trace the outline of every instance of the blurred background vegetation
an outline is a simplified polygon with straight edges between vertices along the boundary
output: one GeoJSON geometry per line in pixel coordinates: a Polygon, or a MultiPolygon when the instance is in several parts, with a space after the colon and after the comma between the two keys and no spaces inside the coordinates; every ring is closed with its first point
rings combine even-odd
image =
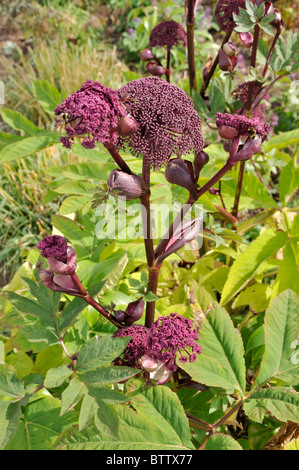
{"type": "MultiPolygon", "coordinates": [[[[144,63],[140,61],[139,52],[147,47],[150,33],[153,27],[163,19],[173,19],[184,24],[184,0],[112,0],[108,2],[97,0],[2,0],[0,7],[0,79],[5,83],[5,107],[20,112],[36,125],[42,128],[53,129],[53,120],[35,97],[33,82],[38,79],[46,80],[60,91],[62,96],[66,96],[81,86],[86,79],[96,80],[112,88],[117,89],[136,74],[145,76],[144,63]]],[[[36,245],[37,241],[51,230],[51,215],[56,213],[64,197],[51,199],[48,195],[49,185],[53,178],[49,169],[64,164],[79,162],[81,158],[54,146],[35,155],[3,164],[0,169],[0,282],[2,286],[8,283],[27,253],[26,249],[36,245]]],[[[214,55],[222,36],[213,15],[216,2],[203,0],[196,14],[195,49],[198,71],[198,81],[201,81],[201,70],[210,57],[214,55]]],[[[282,83],[271,98],[270,123],[275,128],[275,132],[292,130],[298,126],[298,107],[291,103],[289,87],[282,83]]],[[[186,51],[179,47],[172,51],[172,81],[188,90],[186,51]]],[[[294,13],[297,4],[291,0],[279,0],[273,3],[281,10],[286,30],[297,30],[299,18],[294,13]]],[[[238,43],[240,57],[236,73],[242,82],[247,58],[247,50],[238,43]]],[[[0,122],[0,132],[13,132],[5,122],[0,122]]],[[[163,51],[156,51],[158,57],[164,58],[163,51]]],[[[291,83],[292,76],[283,80],[291,83]]]]}

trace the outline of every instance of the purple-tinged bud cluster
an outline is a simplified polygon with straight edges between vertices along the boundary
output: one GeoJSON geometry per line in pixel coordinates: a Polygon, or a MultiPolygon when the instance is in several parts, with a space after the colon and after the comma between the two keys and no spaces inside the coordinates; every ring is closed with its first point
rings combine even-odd
{"type": "Polygon", "coordinates": [[[47,236],[42,240],[38,242],[37,247],[41,251],[41,255],[45,258],[49,258],[50,257],[54,258],[59,261],[66,263],[67,261],[67,250],[68,246],[66,240],[62,236],[56,235],[51,236],[47,236]]]}
{"type": "Polygon", "coordinates": [[[263,122],[257,118],[247,118],[246,116],[242,115],[222,113],[216,113],[216,123],[220,136],[226,139],[230,139],[239,136],[244,135],[248,135],[249,129],[254,129],[256,133],[262,137],[266,136],[271,130],[271,128],[268,124],[263,122]]]}
{"type": "Polygon", "coordinates": [[[127,113],[124,107],[120,102],[116,91],[104,86],[99,82],[88,80],[77,90],[60,104],[55,110],[57,124],[59,117],[62,113],[66,113],[71,116],[65,127],[67,135],[61,138],[61,142],[65,147],[70,148],[72,143],[70,140],[76,136],[87,136],[81,142],[83,147],[88,148],[94,148],[96,142],[100,142],[104,144],[112,144],[117,138],[117,133],[114,129],[118,129],[118,124],[120,119],[126,116],[127,113]],[[72,123],[76,123],[73,128],[72,123]]]}
{"type": "MultiPolygon", "coordinates": [[[[219,0],[216,6],[215,13],[216,18],[219,25],[223,31],[232,31],[236,25],[233,19],[233,14],[239,14],[239,8],[245,8],[245,0],[219,0]]],[[[253,3],[255,3],[255,0],[249,0],[253,3]]]]}
{"type": "Polygon", "coordinates": [[[43,269],[39,264],[39,276],[44,285],[54,291],[61,292],[71,295],[79,296],[81,295],[79,290],[72,278],[75,273],[77,265],[77,258],[76,251],[70,246],[68,246],[66,241],[62,236],[56,235],[51,236],[46,236],[42,241],[38,242],[37,247],[41,251],[41,255],[48,260],[49,269],[43,269]]]}
{"type": "Polygon", "coordinates": [[[156,377],[156,380],[162,380],[158,383],[164,383],[169,380],[170,376],[169,372],[177,370],[176,359],[177,353],[181,353],[179,359],[182,363],[190,362],[194,362],[198,354],[202,352],[201,346],[197,343],[198,337],[198,333],[191,320],[187,319],[176,313],[173,313],[168,316],[160,317],[148,328],[141,325],[135,325],[119,329],[114,334],[115,337],[121,337],[132,336],[123,354],[122,364],[134,367],[141,367],[150,372],[159,371],[163,374],[156,377]]]}
{"type": "Polygon", "coordinates": [[[182,44],[185,48],[187,44],[187,35],[184,29],[180,24],[173,20],[163,21],[156,26],[151,32],[149,42],[150,47],[162,47],[166,46],[168,51],[175,45],[182,44]]]}
{"type": "Polygon", "coordinates": [[[118,144],[121,149],[126,142],[133,156],[141,156],[148,160],[152,168],[158,168],[167,163],[173,153],[179,156],[203,150],[203,140],[201,132],[201,121],[193,106],[193,102],[184,91],[160,78],[156,77],[147,77],[129,82],[118,91],[120,99],[129,106],[130,113],[138,124],[138,129],[133,135],[119,138],[118,144]]]}

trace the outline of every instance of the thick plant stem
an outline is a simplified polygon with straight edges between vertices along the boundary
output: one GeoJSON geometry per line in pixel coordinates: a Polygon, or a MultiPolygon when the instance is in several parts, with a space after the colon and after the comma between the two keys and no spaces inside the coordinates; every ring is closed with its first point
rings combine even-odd
{"type": "Polygon", "coordinates": [[[105,148],[108,150],[110,154],[121,170],[129,174],[132,174],[132,171],[122,158],[116,148],[112,145],[105,144],[105,148]]]}
{"type": "MultiPolygon", "coordinates": [[[[149,274],[148,286],[148,290],[156,294],[157,290],[159,269],[156,273],[155,265],[155,258],[153,242],[152,237],[151,216],[150,209],[150,194],[148,194],[140,199],[142,207],[142,217],[144,240],[147,261],[147,265],[149,274]]],[[[146,313],[145,326],[150,327],[154,320],[155,308],[155,301],[147,302],[146,309],[146,313]]],[[[143,166],[142,171],[143,179],[149,190],[150,184],[150,166],[146,160],[147,159],[143,159],[143,166]]]]}
{"type": "Polygon", "coordinates": [[[195,63],[194,50],[194,35],[195,19],[194,4],[194,0],[187,0],[187,14],[186,18],[187,36],[187,41],[188,63],[189,85],[190,96],[192,96],[192,90],[197,90],[196,77],[195,63]]]}
{"type": "Polygon", "coordinates": [[[171,55],[170,49],[167,49],[167,63],[166,67],[167,69],[166,76],[166,80],[169,84],[170,82],[170,53],[171,55]]]}
{"type": "MultiPolygon", "coordinates": [[[[260,31],[260,26],[256,24],[254,31],[254,37],[252,50],[251,59],[251,67],[255,68],[256,64],[256,60],[258,44],[259,37],[260,31]]],[[[248,97],[246,105],[247,111],[250,111],[251,109],[252,102],[253,98],[253,93],[255,82],[256,81],[251,81],[249,82],[248,93],[248,97]]]]}
{"type": "MultiPolygon", "coordinates": [[[[205,92],[209,85],[211,79],[215,71],[219,61],[219,53],[218,53],[207,76],[203,83],[200,92],[200,94],[203,98],[205,93],[205,92]]],[[[228,31],[230,32],[227,32],[224,38],[220,47],[220,49],[222,48],[224,44],[226,44],[229,40],[232,33],[232,31],[228,31]]]]}
{"type": "MultiPolygon", "coordinates": [[[[158,282],[159,273],[161,265],[160,266],[154,267],[150,269],[149,270],[149,275],[148,290],[156,295],[157,292],[158,282]]],[[[145,326],[149,328],[152,324],[154,321],[155,311],[156,301],[150,301],[152,302],[147,302],[146,309],[146,313],[145,326]]]]}

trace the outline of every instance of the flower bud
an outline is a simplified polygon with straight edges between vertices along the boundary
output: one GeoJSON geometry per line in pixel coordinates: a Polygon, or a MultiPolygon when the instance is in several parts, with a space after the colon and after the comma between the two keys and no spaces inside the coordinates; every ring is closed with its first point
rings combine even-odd
{"type": "Polygon", "coordinates": [[[125,312],[124,311],[125,317],[124,321],[126,326],[130,326],[131,325],[142,317],[144,306],[144,302],[141,297],[140,298],[133,302],[129,303],[125,312]]]}
{"type": "Polygon", "coordinates": [[[147,49],[146,49],[142,51],[140,51],[140,57],[142,61],[146,61],[154,59],[154,56],[152,52],[148,47],[147,49]]]}
{"type": "Polygon", "coordinates": [[[191,174],[190,167],[187,162],[179,158],[175,158],[177,159],[170,160],[167,165],[165,169],[165,177],[168,182],[186,188],[189,192],[193,199],[197,200],[197,189],[194,180],[193,169],[191,174]]]}
{"type": "Polygon", "coordinates": [[[200,151],[196,153],[193,164],[194,168],[195,176],[196,182],[197,180],[200,172],[203,167],[204,166],[208,163],[209,159],[209,155],[204,151],[200,151]]]}
{"type": "Polygon", "coordinates": [[[283,25],[282,16],[280,12],[276,7],[273,12],[273,14],[275,17],[271,23],[269,24],[272,26],[276,28],[277,30],[277,31],[281,32],[283,25]]]}
{"type": "Polygon", "coordinates": [[[147,193],[147,189],[143,180],[139,175],[133,175],[129,174],[115,168],[110,174],[108,178],[108,185],[110,192],[115,193],[119,197],[124,197],[128,200],[131,200],[145,196],[147,193]]]}
{"type": "Polygon", "coordinates": [[[122,323],[125,319],[125,312],[120,310],[113,312],[115,317],[118,322],[122,323]]]}
{"type": "Polygon", "coordinates": [[[130,136],[136,132],[138,128],[138,124],[134,118],[129,113],[128,115],[120,119],[119,123],[118,124],[118,132],[119,136],[124,137],[130,136]]]}
{"type": "Polygon", "coordinates": [[[148,62],[145,67],[146,69],[151,75],[160,77],[164,75],[167,71],[168,70],[164,67],[160,65],[155,62],[148,62]]]}
{"type": "Polygon", "coordinates": [[[226,55],[231,56],[235,56],[236,54],[236,48],[233,43],[229,42],[228,42],[224,44],[222,48],[226,55]]]}
{"type": "Polygon", "coordinates": [[[234,55],[227,55],[223,49],[220,49],[219,52],[219,68],[223,71],[233,72],[234,68],[236,67],[237,61],[237,57],[234,55]]]}
{"type": "Polygon", "coordinates": [[[273,15],[274,13],[274,7],[272,3],[273,2],[267,1],[264,2],[265,8],[265,15],[273,15]]]}
{"type": "Polygon", "coordinates": [[[241,41],[246,47],[250,48],[253,44],[254,41],[253,38],[252,34],[248,32],[242,32],[244,33],[239,33],[239,37],[241,41]]]}

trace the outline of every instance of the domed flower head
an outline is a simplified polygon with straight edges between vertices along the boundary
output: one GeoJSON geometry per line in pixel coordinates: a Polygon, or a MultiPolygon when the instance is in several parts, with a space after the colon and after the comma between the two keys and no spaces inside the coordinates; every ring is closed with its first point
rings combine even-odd
{"type": "MultiPolygon", "coordinates": [[[[245,8],[245,0],[219,0],[216,6],[215,13],[216,18],[219,25],[223,31],[232,31],[236,25],[233,19],[233,14],[239,14],[239,8],[245,8]]],[[[253,3],[255,3],[255,0],[249,0],[253,3]]]]}
{"type": "Polygon", "coordinates": [[[141,156],[147,160],[153,168],[158,168],[167,163],[172,154],[179,156],[202,150],[203,146],[203,140],[201,132],[201,121],[193,106],[193,102],[184,91],[160,78],[156,77],[147,77],[129,82],[118,91],[120,99],[129,104],[130,113],[138,123],[138,129],[133,135],[119,139],[118,143],[121,148],[126,142],[133,156],[141,156]]]}
{"type": "Polygon", "coordinates": [[[71,139],[76,136],[87,136],[81,142],[83,147],[88,148],[94,148],[96,142],[100,142],[104,144],[112,144],[117,138],[117,131],[120,119],[125,117],[127,114],[124,107],[120,102],[116,91],[104,86],[99,82],[88,80],[77,90],[60,104],[55,110],[56,117],[55,126],[60,125],[61,121],[64,121],[67,136],[61,138],[62,143],[66,148],[71,148],[71,139]]]}
{"type": "Polygon", "coordinates": [[[184,29],[180,24],[173,20],[163,21],[156,26],[152,31],[150,35],[149,42],[150,47],[167,47],[167,50],[169,50],[175,45],[182,44],[185,48],[187,44],[187,35],[184,29]]]}
{"type": "Polygon", "coordinates": [[[149,333],[147,345],[147,355],[151,357],[157,361],[161,362],[166,366],[168,370],[174,371],[177,369],[176,360],[177,353],[179,352],[180,354],[179,360],[184,363],[188,362],[194,362],[198,354],[202,353],[202,349],[196,341],[198,340],[198,333],[196,329],[194,329],[192,321],[176,313],[173,313],[168,316],[163,317],[159,317],[157,321],[153,323],[149,330],[149,333]],[[184,351],[186,355],[183,354],[184,351]]]}

